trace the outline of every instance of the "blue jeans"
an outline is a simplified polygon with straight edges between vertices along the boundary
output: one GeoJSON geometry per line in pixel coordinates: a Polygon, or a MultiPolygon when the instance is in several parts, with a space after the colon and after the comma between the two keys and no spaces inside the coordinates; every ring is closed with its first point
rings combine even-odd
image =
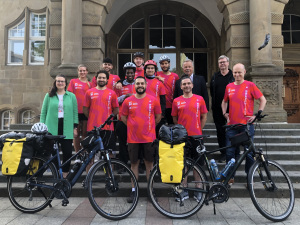
{"type": "MultiPolygon", "coordinates": [[[[233,157],[237,161],[239,157],[240,151],[239,146],[234,146],[227,149],[226,150],[226,163],[228,163],[233,157]]],[[[243,128],[226,130],[226,146],[231,146],[230,138],[236,135],[245,131],[246,129],[246,127],[241,127],[243,128]]],[[[247,175],[248,173],[250,168],[254,162],[254,157],[252,152],[251,152],[246,155],[246,160],[245,171],[247,175]]],[[[251,124],[249,129],[251,138],[253,141],[254,135],[254,126],[252,125],[251,124]]],[[[247,146],[244,146],[244,150],[245,150],[247,146]]]]}

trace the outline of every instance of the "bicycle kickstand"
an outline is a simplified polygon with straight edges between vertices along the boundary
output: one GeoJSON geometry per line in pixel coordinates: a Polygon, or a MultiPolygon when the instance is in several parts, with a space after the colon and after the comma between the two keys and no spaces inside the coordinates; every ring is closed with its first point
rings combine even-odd
{"type": "Polygon", "coordinates": [[[213,202],[214,215],[216,215],[216,212],[215,203],[213,202]]]}

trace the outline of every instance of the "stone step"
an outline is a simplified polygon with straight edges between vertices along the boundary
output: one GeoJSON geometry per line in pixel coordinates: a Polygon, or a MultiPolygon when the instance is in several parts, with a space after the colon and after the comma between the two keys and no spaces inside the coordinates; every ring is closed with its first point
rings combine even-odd
{"type": "MultiPolygon", "coordinates": [[[[263,129],[300,129],[300,123],[284,123],[278,122],[280,123],[261,123],[255,127],[257,128],[258,130],[260,126],[263,129]]],[[[215,124],[213,123],[206,123],[204,129],[215,129],[215,124]]]]}
{"type": "MultiPolygon", "coordinates": [[[[229,196],[232,197],[237,197],[246,198],[250,197],[248,189],[246,187],[246,181],[241,183],[235,182],[229,189],[229,196]]],[[[72,191],[71,197],[68,199],[71,201],[73,196],[74,197],[87,197],[88,193],[86,189],[85,189],[81,186],[81,182],[78,182],[73,186],[72,191]]],[[[148,196],[147,191],[147,183],[143,182],[139,182],[139,196],[142,197],[146,197],[148,196]]],[[[8,197],[7,186],[6,188],[6,183],[0,183],[0,197],[8,197]]],[[[300,198],[300,184],[298,183],[293,183],[294,190],[296,198],[300,198]]],[[[166,192],[165,194],[163,189],[159,194],[161,196],[166,196],[166,192]]],[[[130,185],[129,182],[128,185],[130,185]]]]}
{"type": "MultiPolygon", "coordinates": [[[[299,136],[300,134],[300,129],[268,129],[270,128],[261,130],[257,129],[255,133],[257,135],[255,136],[265,135],[272,136],[270,135],[278,136],[278,134],[286,136],[291,135],[295,135],[299,136]]],[[[214,128],[210,128],[212,129],[203,129],[203,134],[208,135],[216,135],[216,129],[214,128]]]]}
{"type": "MultiPolygon", "coordinates": [[[[300,151],[300,143],[257,143],[255,144],[256,148],[262,148],[264,152],[273,151],[300,151]]],[[[217,143],[205,143],[206,148],[208,151],[215,150],[218,148],[219,148],[217,143]]],[[[241,148],[242,150],[242,147],[241,148]]]]}
{"type": "MultiPolygon", "coordinates": [[[[254,137],[254,142],[257,143],[300,143],[300,136],[295,136],[290,135],[286,136],[279,136],[277,133],[277,136],[270,136],[264,135],[266,136],[260,136],[258,135],[254,137]]],[[[217,136],[215,135],[211,135],[211,136],[204,139],[204,143],[217,143],[217,136]]]]}

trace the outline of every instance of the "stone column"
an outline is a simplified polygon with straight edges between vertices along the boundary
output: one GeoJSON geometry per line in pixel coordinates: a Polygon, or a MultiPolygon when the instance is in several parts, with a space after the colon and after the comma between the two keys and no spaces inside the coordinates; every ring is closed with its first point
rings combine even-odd
{"type": "Polygon", "coordinates": [[[287,122],[287,116],[286,112],[283,108],[283,77],[284,73],[283,68],[277,67],[272,63],[272,32],[271,9],[271,0],[249,0],[250,22],[250,43],[251,65],[251,71],[250,73],[252,80],[258,87],[262,91],[268,102],[265,110],[270,115],[263,121],[278,122],[276,121],[287,122]],[[271,38],[267,46],[260,50],[257,49],[264,43],[265,37],[269,32],[271,38]]]}
{"type": "Polygon", "coordinates": [[[62,0],[62,19],[61,50],[61,64],[58,68],[64,70],[61,72],[68,76],[73,76],[77,74],[76,69],[79,64],[82,63],[82,0],[62,0]]]}

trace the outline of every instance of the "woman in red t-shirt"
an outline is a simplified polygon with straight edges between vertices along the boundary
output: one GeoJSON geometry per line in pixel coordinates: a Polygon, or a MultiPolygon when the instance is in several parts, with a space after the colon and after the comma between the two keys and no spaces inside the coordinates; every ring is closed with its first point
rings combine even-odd
{"type": "Polygon", "coordinates": [[[79,122],[78,129],[78,133],[77,137],[74,138],[73,142],[75,151],[78,152],[80,149],[80,143],[81,139],[84,139],[87,135],[87,122],[88,118],[83,114],[83,106],[85,98],[85,94],[87,90],[91,88],[91,84],[88,80],[87,76],[88,72],[88,70],[86,66],[82,64],[81,63],[78,67],[78,78],[74,79],[71,80],[67,90],[75,94],[77,100],[78,108],[78,116],[79,122]]]}

